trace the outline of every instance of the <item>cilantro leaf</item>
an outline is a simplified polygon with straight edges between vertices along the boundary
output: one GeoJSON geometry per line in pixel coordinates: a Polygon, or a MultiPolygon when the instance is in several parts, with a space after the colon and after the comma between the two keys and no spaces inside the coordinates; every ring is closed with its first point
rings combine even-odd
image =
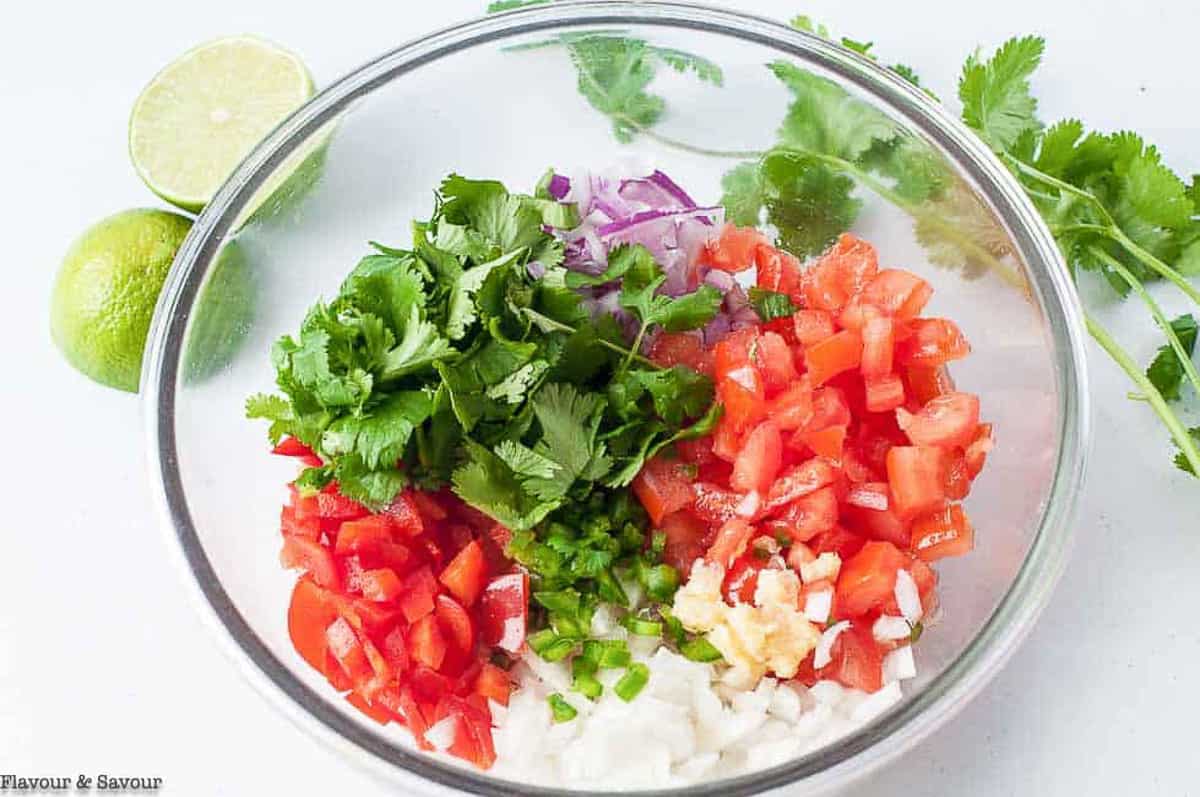
{"type": "Polygon", "coordinates": [[[290,434],[295,418],[290,403],[284,398],[272,394],[257,393],[248,397],[245,403],[245,416],[250,419],[259,419],[271,421],[268,433],[269,438],[273,445],[277,445],[284,435],[290,434]]]}
{"type": "Polygon", "coordinates": [[[668,331],[677,332],[700,328],[715,316],[724,297],[713,286],[703,285],[694,292],[675,297],[660,295],[655,293],[666,279],[646,248],[640,245],[622,245],[611,253],[609,270],[620,269],[624,278],[621,289],[620,304],[638,315],[643,325],[643,332],[650,326],[657,325],[668,331]],[[614,253],[617,260],[616,265],[611,264],[614,253]]]}
{"type": "Polygon", "coordinates": [[[355,453],[337,458],[333,466],[333,476],[338,482],[339,491],[344,495],[361,503],[374,511],[378,511],[388,504],[407,483],[407,479],[403,472],[398,470],[393,466],[386,466],[378,470],[370,469],[355,453]]]}
{"type": "Polygon", "coordinates": [[[898,132],[894,123],[885,115],[867,103],[852,96],[843,88],[829,79],[785,61],[774,61],[768,67],[792,92],[793,100],[778,132],[779,140],[783,145],[854,161],[880,140],[891,140],[898,132]]]}
{"type": "Polygon", "coordinates": [[[652,126],[662,115],[666,103],[661,97],[648,93],[646,89],[656,75],[646,43],[640,40],[606,36],[590,36],[573,41],[570,45],[570,55],[578,73],[578,89],[592,106],[612,120],[614,135],[620,143],[629,143],[639,129],[652,126]]]}
{"type": "Polygon", "coordinates": [[[455,493],[467,503],[515,531],[527,530],[538,524],[558,506],[559,502],[542,500],[526,491],[515,473],[503,460],[483,446],[468,440],[465,445],[468,461],[453,472],[452,482],[455,493]]]}
{"type": "MultiPolygon", "coordinates": [[[[1181,451],[1176,454],[1173,460],[1177,468],[1193,475],[1197,476],[1189,461],[1184,453],[1181,451]]],[[[1188,434],[1192,440],[1196,445],[1200,446],[1200,426],[1188,428],[1188,434]]]]}
{"type": "MultiPolygon", "coordinates": [[[[1167,401],[1179,400],[1181,387],[1184,377],[1184,369],[1174,348],[1168,344],[1159,348],[1153,361],[1146,371],[1146,375],[1167,401]]],[[[1198,329],[1196,319],[1190,313],[1179,316],[1169,323],[1189,356],[1193,354],[1196,346],[1198,329]]]]}
{"type": "Polygon", "coordinates": [[[413,433],[432,413],[432,396],[425,391],[402,391],[388,395],[385,400],[361,416],[345,416],[332,423],[326,430],[322,439],[322,451],[335,457],[345,454],[356,454],[367,468],[393,467],[400,460],[413,433]]]}
{"type": "Polygon", "coordinates": [[[861,210],[862,201],[853,196],[855,184],[851,178],[837,172],[825,164],[801,153],[783,150],[770,152],[761,162],[760,177],[768,221],[779,231],[778,245],[801,258],[822,252],[843,232],[851,226],[861,210]]]}
{"type": "Polygon", "coordinates": [[[790,317],[798,309],[787,294],[768,290],[752,286],[748,292],[749,302],[764,323],[780,318],[790,317]]]}
{"type": "Polygon", "coordinates": [[[1045,43],[1041,37],[1027,36],[1009,40],[997,50],[991,59],[984,63],[977,52],[968,58],[959,81],[958,93],[963,106],[963,120],[997,151],[1010,151],[1023,134],[1040,131],[1042,125],[1036,118],[1037,103],[1030,92],[1029,77],[1040,63],[1045,43]]]}
{"type": "Polygon", "coordinates": [[[723,190],[721,204],[725,207],[728,221],[741,226],[758,226],[761,221],[761,213],[764,202],[763,188],[758,163],[746,162],[733,168],[722,177],[721,184],[723,190]]]}

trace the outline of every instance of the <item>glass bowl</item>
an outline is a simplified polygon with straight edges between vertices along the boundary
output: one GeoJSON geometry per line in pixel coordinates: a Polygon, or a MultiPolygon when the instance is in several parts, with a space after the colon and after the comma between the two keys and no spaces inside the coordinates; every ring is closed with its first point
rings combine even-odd
{"type": "MultiPolygon", "coordinates": [[[[818,79],[822,90],[892,126],[895,145],[910,147],[942,180],[938,193],[912,201],[883,174],[862,169],[855,175],[864,205],[853,229],[877,245],[882,263],[916,270],[937,289],[929,312],[958,319],[975,351],[954,369],[958,383],[982,396],[984,414],[997,428],[998,444],[968,504],[977,529],[977,551],[941,566],[943,615],[916,647],[920,677],[907,683],[903,702],[841,741],[775,768],[685,789],[691,795],[748,794],[792,783],[796,793],[815,793],[847,782],[906,750],[963,706],[1012,653],[1046,602],[1065,561],[1086,451],[1088,411],[1080,309],[1055,243],[1019,187],[989,151],[932,98],[871,61],[814,36],[763,19],[679,3],[585,2],[537,6],[460,25],[402,46],[332,84],[273,132],[242,164],[202,214],[178,255],[157,309],[144,374],[148,444],[165,523],[198,603],[235,661],[268,698],[309,732],[423,793],[450,787],[473,793],[527,795],[561,793],[502,780],[416,752],[403,729],[370,725],[293,652],[284,623],[292,576],[278,568],[278,510],[294,467],[266,453],[264,429],[242,415],[246,395],[273,387],[269,351],[274,338],[295,329],[316,297],[331,295],[371,240],[404,244],[411,219],[429,217],[433,189],[447,172],[500,179],[527,192],[549,165],[567,170],[603,166],[632,153],[652,161],[705,203],[719,200],[722,173],[771,144],[793,96],[764,66],[782,60],[818,79]],[[660,119],[650,126],[614,124],[581,96],[565,45],[581,36],[637,39],[661,64],[649,90],[667,100],[660,119]],[[721,67],[723,86],[669,68],[673,52],[700,53],[721,67]]],[[[825,141],[830,146],[863,130],[843,126],[825,141]]]]}

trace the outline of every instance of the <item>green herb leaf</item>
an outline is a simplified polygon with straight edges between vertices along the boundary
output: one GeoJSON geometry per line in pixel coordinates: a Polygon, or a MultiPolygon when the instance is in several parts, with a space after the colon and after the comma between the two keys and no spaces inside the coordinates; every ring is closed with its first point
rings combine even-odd
{"type": "Polygon", "coordinates": [[[761,320],[766,323],[779,318],[785,318],[794,314],[798,309],[787,294],[751,286],[748,292],[749,301],[761,320]]]}
{"type": "Polygon", "coordinates": [[[1009,40],[987,61],[981,61],[977,52],[968,58],[959,81],[958,95],[963,105],[963,120],[997,151],[1010,151],[1023,135],[1038,132],[1042,125],[1035,117],[1037,102],[1030,93],[1029,78],[1040,63],[1045,43],[1041,37],[1028,36],[1009,40]]]}
{"type": "MultiPolygon", "coordinates": [[[[1180,390],[1184,377],[1184,367],[1173,347],[1169,343],[1159,348],[1156,356],[1146,372],[1147,376],[1167,401],[1179,400],[1181,395],[1180,390]]],[[[1198,330],[1196,319],[1189,313],[1180,316],[1169,323],[1179,339],[1185,351],[1191,356],[1195,350],[1198,330]]]]}

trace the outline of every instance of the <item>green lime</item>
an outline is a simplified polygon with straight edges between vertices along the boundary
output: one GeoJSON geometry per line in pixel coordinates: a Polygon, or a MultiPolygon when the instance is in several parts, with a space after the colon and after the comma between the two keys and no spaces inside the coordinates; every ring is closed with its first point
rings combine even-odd
{"type": "Polygon", "coordinates": [[[247,35],[216,40],[196,47],[165,67],[140,94],[132,111],[129,128],[129,150],[135,169],[149,188],[164,199],[186,210],[200,211],[243,158],[277,125],[315,93],[311,74],[297,56],[272,43],[247,35]]]}
{"type": "Polygon", "coordinates": [[[202,286],[189,324],[184,352],[184,376],[191,382],[201,381],[213,375],[229,363],[249,331],[255,315],[256,303],[256,283],[245,249],[235,240],[230,240],[222,247],[202,286]]]}
{"type": "Polygon", "coordinates": [[[159,294],[177,250],[193,224],[191,220],[176,213],[150,209],[135,209],[113,215],[92,226],[74,242],[61,263],[51,298],[51,335],[71,366],[99,383],[131,392],[137,392],[145,341],[159,294]]]}

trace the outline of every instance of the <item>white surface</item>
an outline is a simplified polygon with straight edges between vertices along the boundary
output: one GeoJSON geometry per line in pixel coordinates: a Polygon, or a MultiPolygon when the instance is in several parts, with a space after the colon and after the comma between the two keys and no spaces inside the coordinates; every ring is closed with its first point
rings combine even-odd
{"type": "MultiPolygon", "coordinates": [[[[124,207],[159,204],[138,182],[124,154],[126,115],[140,87],[164,62],[197,42],[219,34],[256,31],[300,51],[321,84],[401,41],[479,11],[484,0],[372,3],[344,0],[308,17],[296,2],[211,1],[188,9],[165,3],[28,3],[6,13],[0,34],[0,80],[4,296],[0,322],[0,415],[5,422],[0,551],[0,772],[46,775],[113,774],[163,777],[166,795],[396,793],[313,742],[253,694],[201,626],[168,560],[152,506],[142,453],[141,406],[135,397],[93,386],[56,356],[47,333],[47,301],[56,263],[72,237],[88,223],[124,207]]],[[[1167,441],[1147,410],[1122,398],[1127,386],[1113,365],[1093,351],[1097,441],[1073,561],[1045,617],[1007,669],[960,715],[908,755],[849,791],[854,795],[1175,795],[1197,793],[1194,719],[1200,712],[1195,676],[1200,655],[1197,501],[1200,487],[1168,466],[1167,441]]],[[[1183,1],[1142,3],[1024,0],[982,5],[945,2],[794,4],[727,0],[724,5],[783,17],[803,10],[860,39],[875,39],[887,58],[913,65],[943,97],[950,97],[960,61],[977,43],[992,47],[1010,34],[1036,30],[1049,38],[1048,62],[1037,83],[1046,116],[1079,115],[1098,128],[1133,127],[1158,143],[1181,173],[1200,171],[1193,59],[1200,7],[1183,1]]],[[[1142,360],[1156,346],[1148,319],[1131,304],[1113,313],[1114,328],[1142,360]]],[[[1171,311],[1183,305],[1159,291],[1171,311]]]]}

